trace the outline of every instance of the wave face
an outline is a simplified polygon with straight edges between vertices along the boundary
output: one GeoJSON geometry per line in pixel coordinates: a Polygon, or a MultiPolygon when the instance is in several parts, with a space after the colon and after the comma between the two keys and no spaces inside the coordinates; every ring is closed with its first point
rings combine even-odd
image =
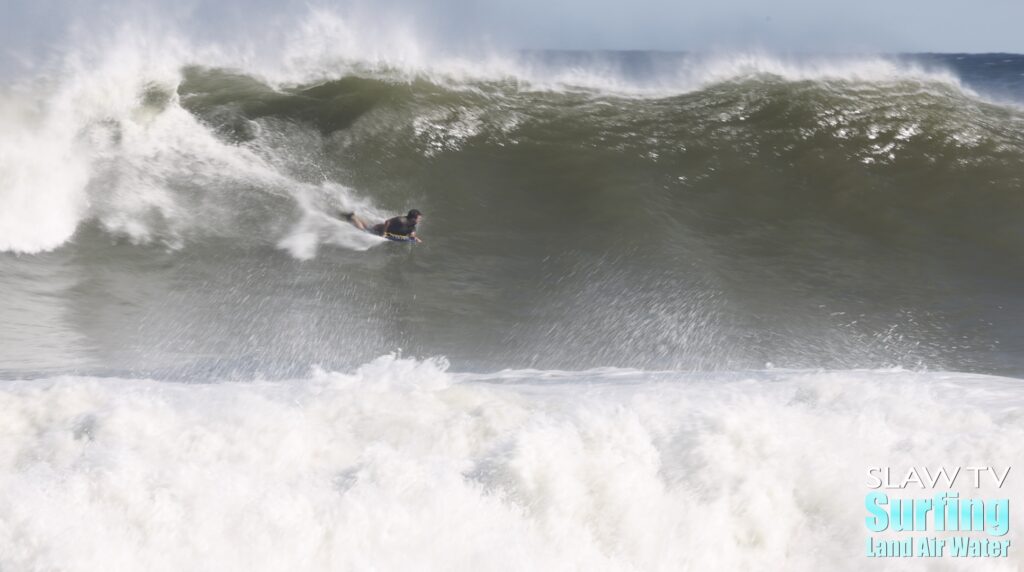
{"type": "Polygon", "coordinates": [[[8,295],[3,312],[17,326],[6,335],[3,363],[9,371],[130,370],[171,377],[209,371],[296,375],[311,363],[345,369],[399,348],[417,355],[444,355],[468,367],[743,369],[777,366],[841,368],[896,366],[1020,373],[1024,336],[1017,322],[1023,228],[1024,113],[1006,94],[1017,94],[1022,57],[997,55],[843,59],[624,53],[527,53],[479,62],[330,59],[317,44],[288,51],[293,67],[256,69],[191,64],[199,55],[128,45],[5,95],[0,245],[8,295]],[[412,207],[426,211],[425,244],[414,249],[383,246],[335,217],[343,209],[377,220],[412,207]]]}

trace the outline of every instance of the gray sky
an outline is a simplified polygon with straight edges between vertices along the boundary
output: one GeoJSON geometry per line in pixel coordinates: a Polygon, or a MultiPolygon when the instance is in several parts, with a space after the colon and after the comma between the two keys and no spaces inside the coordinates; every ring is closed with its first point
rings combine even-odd
{"type": "MultiPolygon", "coordinates": [[[[439,23],[456,33],[457,26],[466,25],[490,32],[500,41],[520,47],[698,50],[758,47],[789,51],[847,51],[900,52],[911,51],[978,52],[995,51],[1024,52],[1024,0],[983,0],[971,2],[943,0],[867,0],[840,2],[825,0],[760,1],[756,0],[636,0],[632,2],[600,0],[490,0],[481,2],[445,0],[431,3],[439,23]]],[[[424,3],[391,1],[397,4],[420,5],[424,3]]]]}
{"type": "Polygon", "coordinates": [[[38,52],[60,44],[72,22],[82,29],[97,31],[143,16],[206,39],[257,38],[289,26],[312,5],[333,6],[337,12],[375,21],[375,26],[397,17],[414,23],[421,36],[432,44],[455,48],[479,45],[481,40],[501,48],[610,49],[643,49],[705,51],[754,48],[784,52],[1024,52],[1024,0],[980,0],[973,2],[941,0],[865,0],[841,3],[824,0],[630,0],[345,0],[341,1],[253,0],[0,0],[0,50],[7,62],[32,60],[38,52]]]}

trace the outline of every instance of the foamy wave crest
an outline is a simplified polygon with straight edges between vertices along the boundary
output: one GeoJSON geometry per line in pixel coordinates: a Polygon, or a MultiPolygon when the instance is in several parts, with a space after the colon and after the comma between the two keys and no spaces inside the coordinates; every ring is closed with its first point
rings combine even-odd
{"type": "MultiPolygon", "coordinates": [[[[512,371],[489,375],[451,374],[442,360],[415,361],[387,356],[349,373],[316,372],[310,378],[288,382],[185,384],[123,379],[67,378],[0,383],[0,555],[0,567],[13,570],[182,569],[255,570],[448,569],[717,569],[760,569],[766,561],[786,570],[859,570],[864,535],[863,506],[867,468],[875,466],[999,464],[1019,457],[1024,439],[1019,381],[957,374],[922,374],[899,371],[794,372],[706,375],[613,370],[574,372],[512,371]]],[[[1019,568],[1020,556],[1012,551],[1009,558],[990,561],[994,571],[1019,568]]],[[[1022,497],[1024,484],[1011,476],[999,496],[1022,497]]],[[[977,564],[967,559],[943,561],[950,570],[966,570],[977,564]]],[[[1024,525],[1019,512],[1011,514],[1011,529],[1024,525]]]]}
{"type": "Polygon", "coordinates": [[[411,21],[366,24],[323,9],[313,11],[294,32],[285,36],[282,61],[262,66],[260,74],[282,84],[306,84],[356,73],[402,81],[424,79],[453,88],[474,88],[477,82],[513,82],[528,90],[590,90],[621,95],[660,97],[690,92],[718,83],[768,76],[790,81],[843,81],[867,83],[909,81],[946,84],[972,94],[951,71],[935,66],[928,66],[884,56],[781,56],[761,51],[744,51],[736,53],[672,54],[646,54],[645,73],[637,74],[628,69],[629,58],[613,52],[508,52],[480,42],[471,58],[439,47],[422,36],[411,21]]]}
{"type": "Polygon", "coordinates": [[[13,95],[0,99],[0,122],[4,127],[0,136],[0,250],[31,253],[51,249],[65,242],[74,232],[87,206],[83,191],[89,179],[88,161],[78,152],[74,134],[52,120],[43,117],[25,101],[13,95]]]}
{"type": "Polygon", "coordinates": [[[211,234],[232,236],[245,233],[239,212],[267,209],[294,213],[285,220],[271,216],[267,232],[293,224],[292,230],[283,230],[282,246],[299,257],[310,257],[316,245],[297,246],[296,236],[317,235],[317,240],[362,250],[376,243],[323,213],[334,209],[358,209],[375,215],[374,207],[341,184],[295,179],[287,170],[286,160],[257,145],[229,144],[180,105],[177,91],[183,67],[195,60],[225,63],[214,51],[187,48],[172,39],[158,44],[127,30],[112,40],[73,52],[50,75],[0,95],[0,212],[0,250],[31,253],[53,249],[68,241],[82,222],[95,219],[105,230],[138,243],[157,241],[176,249],[192,237],[211,234]]]}

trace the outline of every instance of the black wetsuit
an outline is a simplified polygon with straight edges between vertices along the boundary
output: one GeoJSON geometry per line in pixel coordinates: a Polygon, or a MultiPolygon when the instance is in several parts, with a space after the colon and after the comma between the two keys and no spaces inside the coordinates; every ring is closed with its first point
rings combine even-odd
{"type": "Polygon", "coordinates": [[[399,216],[390,219],[384,223],[377,224],[372,229],[375,234],[383,236],[385,232],[385,227],[387,227],[387,233],[402,236],[408,236],[416,230],[416,223],[411,221],[406,216],[399,216]]]}

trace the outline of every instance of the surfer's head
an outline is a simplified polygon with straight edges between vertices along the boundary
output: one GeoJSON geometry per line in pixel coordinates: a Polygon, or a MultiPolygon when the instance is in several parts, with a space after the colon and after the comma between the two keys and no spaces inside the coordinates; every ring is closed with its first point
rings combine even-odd
{"type": "Polygon", "coordinates": [[[417,223],[421,220],[422,216],[422,212],[416,209],[412,209],[407,213],[407,217],[410,222],[417,223]]]}

